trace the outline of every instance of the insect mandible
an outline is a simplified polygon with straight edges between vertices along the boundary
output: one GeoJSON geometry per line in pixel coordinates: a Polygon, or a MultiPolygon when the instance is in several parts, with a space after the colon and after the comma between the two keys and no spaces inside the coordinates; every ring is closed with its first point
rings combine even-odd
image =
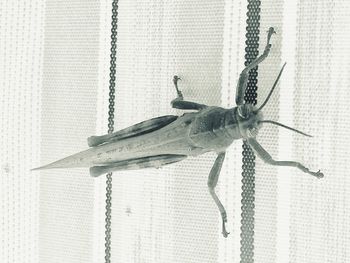
{"type": "Polygon", "coordinates": [[[228,234],[225,225],[227,218],[225,209],[215,192],[215,190],[227,147],[231,145],[234,140],[242,139],[248,143],[256,154],[266,163],[277,166],[288,166],[295,167],[304,172],[319,178],[325,176],[319,171],[313,172],[299,162],[291,161],[277,161],[257,142],[256,137],[263,123],[268,123],[278,125],[309,137],[311,136],[295,129],[274,121],[263,119],[262,109],[267,103],[275,88],[284,68],[284,64],[265,101],[258,107],[243,101],[247,84],[249,70],[255,67],[267,57],[271,49],[270,38],[275,32],[272,27],[268,30],[267,43],[263,53],[244,68],[240,75],[237,86],[235,99],[237,106],[229,109],[201,104],[184,100],[182,93],[178,87],[179,77],[175,76],[173,80],[177,94],[177,98],[170,102],[173,108],[185,110],[195,110],[194,112],[186,113],[181,116],[169,115],[153,118],[112,133],[100,136],[92,136],[88,138],[89,149],[72,155],[34,170],[55,168],[90,167],[90,174],[95,177],[113,171],[139,169],[151,167],[156,168],[183,160],[189,156],[196,156],[213,151],[217,153],[217,157],[209,175],[208,182],[209,191],[212,197],[220,211],[222,219],[222,233],[225,238],[228,234]]]}

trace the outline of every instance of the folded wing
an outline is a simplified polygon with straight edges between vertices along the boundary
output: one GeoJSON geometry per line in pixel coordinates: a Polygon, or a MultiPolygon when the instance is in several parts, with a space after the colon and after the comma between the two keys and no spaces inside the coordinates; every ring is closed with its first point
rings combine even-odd
{"type": "Polygon", "coordinates": [[[113,142],[119,140],[128,138],[145,134],[159,129],[167,125],[176,120],[179,116],[171,115],[166,115],[147,120],[136,124],[121,130],[108,134],[100,136],[92,136],[87,139],[89,147],[94,147],[106,143],[113,142]]]}
{"type": "Polygon", "coordinates": [[[168,154],[164,155],[150,156],[146,157],[133,159],[125,160],[113,163],[106,166],[94,166],[90,168],[90,176],[96,177],[113,171],[122,170],[134,170],[153,167],[158,168],[164,165],[173,163],[178,162],[186,158],[186,155],[179,155],[168,154]]]}

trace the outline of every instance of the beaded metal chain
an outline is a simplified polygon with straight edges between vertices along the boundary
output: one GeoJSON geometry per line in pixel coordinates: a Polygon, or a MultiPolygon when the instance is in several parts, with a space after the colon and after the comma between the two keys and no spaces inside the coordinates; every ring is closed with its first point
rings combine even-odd
{"type": "MultiPolygon", "coordinates": [[[[244,142],[242,147],[243,149],[242,156],[243,154],[242,177],[241,210],[241,240],[240,242],[241,246],[240,251],[241,263],[250,263],[254,262],[254,218],[255,210],[254,212],[255,190],[255,156],[252,150],[248,144],[244,142]]],[[[246,47],[245,64],[246,66],[252,62],[258,55],[259,42],[260,12],[260,0],[248,0],[247,24],[246,31],[247,29],[246,38],[246,47]]],[[[244,99],[248,103],[256,105],[257,101],[257,97],[258,67],[250,70],[246,91],[244,99]]]]}
{"type": "MultiPolygon", "coordinates": [[[[112,133],[114,129],[114,117],[115,91],[116,69],[116,63],[117,33],[118,11],[118,0],[113,0],[112,7],[112,14],[111,43],[110,66],[109,94],[109,101],[108,124],[108,133],[112,133]]],[[[108,173],[106,176],[106,188],[105,225],[105,263],[111,263],[111,220],[112,182],[112,173],[108,173]]]]}

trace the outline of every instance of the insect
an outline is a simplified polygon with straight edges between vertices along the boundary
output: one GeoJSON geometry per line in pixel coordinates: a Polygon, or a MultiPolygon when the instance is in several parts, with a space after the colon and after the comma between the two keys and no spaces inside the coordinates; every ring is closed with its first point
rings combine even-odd
{"type": "Polygon", "coordinates": [[[319,178],[325,176],[319,171],[313,172],[299,162],[291,161],[276,161],[271,156],[258,142],[256,138],[263,123],[274,124],[289,129],[306,136],[312,137],[295,129],[274,121],[263,119],[262,109],[266,105],[276,86],[284,68],[284,64],[267,97],[260,107],[244,102],[244,96],[247,84],[249,70],[255,67],[267,57],[271,49],[270,38],[275,32],[272,27],[268,30],[267,43],[263,53],[242,70],[238,81],[235,99],[237,106],[229,109],[201,104],[185,100],[178,86],[179,76],[174,76],[173,81],[178,97],[171,101],[171,107],[184,110],[194,110],[181,116],[169,115],[153,118],[112,133],[100,136],[92,136],[88,138],[88,144],[91,148],[44,166],[35,169],[65,168],[74,167],[90,167],[90,175],[96,177],[113,171],[139,169],[151,167],[156,168],[183,160],[189,156],[196,156],[213,151],[217,153],[217,157],[209,175],[208,182],[209,191],[221,214],[222,220],[222,233],[225,238],[228,234],[225,225],[227,218],[225,209],[215,192],[221,168],[225,158],[225,151],[235,140],[242,139],[248,143],[256,154],[266,163],[277,166],[288,166],[295,167],[304,172],[319,178]]]}

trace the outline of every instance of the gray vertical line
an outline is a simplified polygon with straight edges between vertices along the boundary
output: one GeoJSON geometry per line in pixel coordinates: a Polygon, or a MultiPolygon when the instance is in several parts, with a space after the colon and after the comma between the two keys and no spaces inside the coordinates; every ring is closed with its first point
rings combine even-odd
{"type": "MultiPolygon", "coordinates": [[[[254,209],[255,205],[255,156],[249,145],[245,141],[242,146],[243,150],[242,155],[243,155],[242,176],[241,210],[241,238],[240,245],[241,243],[240,253],[241,263],[250,263],[254,262],[254,225],[255,221],[254,217],[255,213],[254,209]]],[[[260,11],[260,0],[248,0],[247,22],[246,33],[245,64],[246,66],[256,58],[258,54],[259,43],[260,11]]],[[[257,87],[258,67],[250,70],[245,97],[244,96],[245,102],[256,105],[257,101],[257,87]]]]}
{"type": "MultiPolygon", "coordinates": [[[[114,129],[114,116],[115,92],[116,68],[116,59],[117,37],[118,8],[118,0],[113,0],[112,6],[111,39],[110,69],[109,92],[108,132],[108,133],[112,133],[114,129]]],[[[111,223],[112,201],[112,173],[108,173],[106,176],[106,193],[105,230],[105,263],[111,263],[111,223]]]]}

